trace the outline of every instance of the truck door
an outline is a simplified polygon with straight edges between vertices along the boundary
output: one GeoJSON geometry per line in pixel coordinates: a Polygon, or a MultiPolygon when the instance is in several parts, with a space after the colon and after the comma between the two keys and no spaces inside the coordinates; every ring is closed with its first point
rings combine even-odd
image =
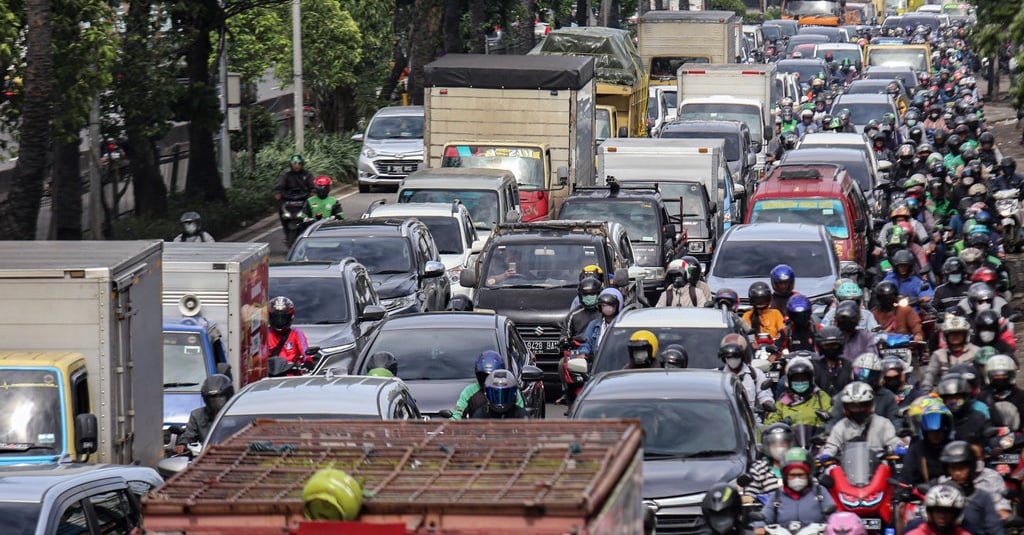
{"type": "MultiPolygon", "coordinates": [[[[108,370],[104,373],[108,376],[100,379],[101,385],[104,379],[109,380],[109,411],[97,406],[96,410],[104,414],[114,416],[106,424],[113,432],[107,435],[114,442],[108,445],[113,456],[108,462],[119,464],[132,464],[134,455],[135,403],[132,357],[133,353],[132,324],[136,312],[132,306],[131,291],[135,272],[131,273],[114,282],[116,305],[114,327],[117,344],[110,348],[110,358],[108,370]]],[[[139,347],[138,352],[153,350],[139,347]]],[[[99,415],[102,429],[104,416],[99,415]]]]}

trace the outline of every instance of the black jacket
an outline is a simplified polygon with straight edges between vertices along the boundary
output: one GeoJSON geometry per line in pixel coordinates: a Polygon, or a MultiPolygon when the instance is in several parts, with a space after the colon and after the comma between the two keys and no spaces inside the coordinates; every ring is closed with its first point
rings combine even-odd
{"type": "Polygon", "coordinates": [[[280,176],[274,191],[285,199],[290,200],[304,200],[311,196],[314,190],[314,182],[315,178],[312,173],[305,169],[297,173],[291,170],[287,171],[280,176]]]}
{"type": "Polygon", "coordinates": [[[185,431],[177,438],[176,445],[185,445],[203,442],[207,436],[213,422],[213,417],[210,416],[205,406],[192,410],[185,431]]]}
{"type": "Polygon", "coordinates": [[[816,385],[827,393],[834,399],[843,388],[850,382],[852,375],[852,363],[849,361],[840,357],[834,360],[835,366],[830,369],[829,363],[825,357],[820,357],[813,361],[816,385]]]}
{"type": "Polygon", "coordinates": [[[903,460],[903,467],[898,478],[901,483],[909,484],[926,483],[944,474],[944,468],[940,460],[941,453],[945,444],[934,445],[919,437],[914,437],[903,460]]]}
{"type": "Polygon", "coordinates": [[[527,419],[527,413],[525,409],[514,405],[508,412],[499,414],[491,411],[488,404],[487,406],[486,404],[476,410],[471,414],[470,419],[476,420],[485,419],[527,419]]]}

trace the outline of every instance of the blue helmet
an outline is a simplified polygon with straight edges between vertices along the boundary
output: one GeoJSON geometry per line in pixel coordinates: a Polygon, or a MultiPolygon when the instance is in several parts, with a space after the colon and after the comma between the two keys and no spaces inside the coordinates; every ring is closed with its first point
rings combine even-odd
{"type": "Polygon", "coordinates": [[[990,226],[993,222],[993,218],[990,212],[983,210],[975,214],[974,218],[973,218],[978,225],[990,226]]]}
{"type": "Polygon", "coordinates": [[[799,294],[795,294],[788,299],[786,307],[787,316],[795,323],[805,323],[811,319],[812,307],[808,298],[799,294]]]}
{"type": "Polygon", "coordinates": [[[486,350],[478,358],[475,365],[475,371],[478,382],[482,387],[487,377],[495,370],[500,370],[505,369],[505,365],[504,361],[499,353],[493,350],[486,350]]]}
{"type": "Polygon", "coordinates": [[[791,294],[793,291],[795,283],[795,274],[791,267],[785,264],[779,264],[770,272],[770,278],[773,292],[784,295],[791,294]]]}

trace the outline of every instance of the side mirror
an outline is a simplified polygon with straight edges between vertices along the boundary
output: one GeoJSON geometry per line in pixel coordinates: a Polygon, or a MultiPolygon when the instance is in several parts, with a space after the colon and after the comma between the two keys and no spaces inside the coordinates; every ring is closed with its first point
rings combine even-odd
{"type": "Polygon", "coordinates": [[[890,188],[891,182],[887,180],[883,179],[879,179],[874,188],[876,190],[885,190],[890,188]]]}
{"type": "Polygon", "coordinates": [[[360,321],[381,321],[386,315],[386,310],[383,306],[377,305],[367,305],[363,310],[360,316],[360,321]]]}
{"type": "Polygon", "coordinates": [[[733,185],[733,197],[739,199],[737,198],[742,198],[746,196],[746,189],[741,185],[743,184],[735,183],[733,185]]]}
{"type": "Polygon", "coordinates": [[[711,214],[717,213],[718,209],[717,203],[712,201],[709,205],[708,209],[711,214]]]}
{"type": "Polygon", "coordinates": [[[451,410],[445,409],[443,409],[437,412],[438,417],[446,419],[450,419],[451,418],[453,414],[451,410]]]}
{"type": "Polygon", "coordinates": [[[478,283],[477,265],[473,264],[462,270],[459,281],[460,285],[466,288],[474,288],[478,283]]]}
{"type": "Polygon", "coordinates": [[[886,160],[882,160],[877,162],[877,166],[879,171],[883,171],[883,172],[891,170],[892,164],[890,161],[886,160]]]}
{"type": "Polygon", "coordinates": [[[479,254],[482,250],[486,240],[479,238],[472,242],[470,249],[471,254],[479,254]]]}
{"type": "Polygon", "coordinates": [[[854,221],[853,226],[853,230],[857,233],[863,233],[866,229],[866,223],[865,219],[861,218],[854,221]]]}
{"type": "Polygon", "coordinates": [[[829,421],[831,418],[831,414],[825,410],[819,409],[815,411],[815,415],[820,419],[825,422],[829,421]]]}
{"type": "Polygon", "coordinates": [[[757,164],[757,160],[756,153],[761,151],[760,143],[752,143],[752,149],[754,153],[747,154],[746,159],[746,167],[752,167],[757,164]]]}
{"type": "Polygon", "coordinates": [[[543,381],[543,372],[539,367],[531,365],[524,365],[520,375],[520,382],[524,384],[543,381]]]}
{"type": "Polygon", "coordinates": [[[158,472],[165,480],[185,470],[188,466],[190,461],[188,456],[176,456],[163,459],[157,462],[156,468],[158,472]]]}
{"type": "Polygon", "coordinates": [[[568,360],[567,365],[567,370],[571,373],[583,374],[587,374],[589,365],[587,359],[583,358],[574,358],[568,360]]]}
{"type": "Polygon", "coordinates": [[[306,349],[305,354],[308,356],[314,356],[318,354],[320,352],[321,348],[320,346],[310,346],[306,349]]]}
{"type": "Polygon", "coordinates": [[[626,126],[622,126],[618,128],[617,137],[622,138],[624,138],[629,137],[628,133],[628,129],[626,126]]]}
{"type": "Polygon", "coordinates": [[[569,171],[567,166],[560,166],[557,170],[558,184],[563,187],[568,185],[569,177],[569,171]]]}
{"type": "Polygon", "coordinates": [[[675,237],[678,232],[678,229],[676,225],[672,223],[668,223],[663,226],[662,235],[663,233],[663,238],[667,239],[671,239],[675,237]]]}
{"type": "Polygon", "coordinates": [[[521,221],[522,217],[521,211],[517,210],[509,210],[506,215],[506,222],[512,223],[516,223],[521,221]]]}
{"type": "Polygon", "coordinates": [[[424,278],[435,278],[440,276],[445,273],[445,268],[444,264],[438,261],[428,261],[425,266],[421,276],[424,278]]]}
{"type": "Polygon", "coordinates": [[[95,453],[98,449],[98,425],[97,418],[94,414],[88,413],[77,415],[74,420],[75,444],[75,448],[78,455],[89,455],[95,453]]]}
{"type": "Polygon", "coordinates": [[[362,133],[357,133],[353,135],[352,134],[351,139],[355,141],[363,141],[364,139],[364,134],[362,133]]]}
{"type": "Polygon", "coordinates": [[[748,473],[743,473],[737,476],[736,483],[739,487],[746,487],[750,485],[753,481],[753,479],[748,473]]]}
{"type": "MultiPolygon", "coordinates": [[[[828,474],[824,474],[818,478],[818,481],[821,486],[827,489],[831,489],[834,485],[834,481],[832,477],[828,474]]],[[[822,512],[824,513],[824,509],[822,512]]]]}
{"type": "Polygon", "coordinates": [[[216,373],[224,375],[230,378],[232,377],[232,369],[230,364],[225,362],[221,362],[216,365],[216,373]]]}

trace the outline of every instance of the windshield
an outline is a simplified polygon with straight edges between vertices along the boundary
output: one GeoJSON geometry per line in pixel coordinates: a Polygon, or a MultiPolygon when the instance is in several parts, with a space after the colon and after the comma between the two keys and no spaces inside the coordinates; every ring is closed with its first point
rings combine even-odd
{"type": "Polygon", "coordinates": [[[373,120],[368,129],[366,137],[372,139],[422,139],[424,128],[424,116],[389,116],[387,117],[379,117],[373,120]]]}
{"type": "Polygon", "coordinates": [[[837,3],[833,1],[823,0],[791,0],[785,3],[786,7],[784,14],[802,16],[824,15],[829,16],[836,15],[837,3]]]}
{"type": "Polygon", "coordinates": [[[595,264],[606,270],[595,246],[578,243],[549,243],[527,244],[520,243],[496,246],[487,258],[485,286],[489,288],[514,287],[530,287],[543,288],[576,287],[580,270],[586,265],[595,264]]]}
{"type": "MultiPolygon", "coordinates": [[[[398,377],[404,380],[470,380],[475,378],[474,371],[475,362],[482,353],[489,350],[499,351],[496,330],[490,329],[447,328],[427,327],[416,329],[385,329],[375,338],[371,346],[364,354],[371,355],[380,351],[387,351],[393,353],[398,363],[398,377]]],[[[360,373],[366,373],[365,360],[360,369],[360,373]]]]}
{"type": "Polygon", "coordinates": [[[783,33],[780,27],[773,25],[762,25],[762,31],[764,35],[766,41],[776,41],[782,38],[783,33]]]}
{"type": "Polygon", "coordinates": [[[597,108],[595,111],[595,138],[599,141],[601,141],[611,137],[611,119],[609,110],[605,108],[597,108]]]}
{"type": "Polygon", "coordinates": [[[33,535],[36,531],[42,506],[35,503],[0,503],[0,518],[3,518],[4,526],[4,532],[10,535],[33,535]]]}
{"type": "Polygon", "coordinates": [[[783,264],[797,266],[798,277],[821,278],[833,275],[831,259],[832,250],[830,244],[807,241],[786,241],[780,236],[780,242],[726,240],[721,243],[712,267],[712,275],[721,278],[764,278],[776,265],[783,264]]]}
{"type": "Polygon", "coordinates": [[[693,56],[672,56],[670,57],[661,57],[653,58],[651,62],[650,77],[653,80],[672,80],[676,79],[676,74],[680,66],[684,65],[701,64],[706,64],[710,63],[709,57],[693,56]]]}
{"type": "Polygon", "coordinates": [[[739,449],[736,419],[727,401],[712,401],[693,399],[646,399],[585,400],[576,415],[576,419],[640,419],[644,432],[644,450],[646,459],[667,456],[687,456],[709,451],[720,452],[720,456],[734,455],[739,449]]]}
{"type": "Polygon", "coordinates": [[[412,269],[412,254],[408,240],[404,238],[383,238],[378,236],[356,237],[314,237],[302,238],[294,247],[288,258],[291,261],[324,261],[339,262],[347,257],[353,257],[366,268],[371,275],[409,273],[412,269]]]}
{"type": "MultiPolygon", "coordinates": [[[[701,348],[718,347],[723,337],[730,332],[726,327],[711,327],[699,328],[679,326],[668,328],[643,328],[654,333],[662,348],[672,344],[679,344],[686,348],[701,348]]],[[[627,345],[632,334],[642,327],[629,328],[614,327],[604,339],[600,345],[591,375],[602,372],[623,369],[628,364],[628,354],[627,345]]],[[[688,367],[696,369],[714,369],[722,363],[714,352],[697,350],[690,351],[688,367]]]]}
{"type": "Polygon", "coordinates": [[[894,108],[887,102],[883,103],[844,103],[836,105],[835,110],[845,108],[850,110],[851,118],[850,122],[855,125],[861,126],[865,125],[871,120],[882,121],[885,113],[894,113],[894,108]]]}
{"type": "Polygon", "coordinates": [[[571,220],[598,221],[617,222],[623,224],[632,243],[656,243],[659,234],[658,221],[658,208],[653,202],[645,200],[621,200],[611,201],[607,199],[572,199],[565,202],[559,216],[560,219],[571,220]]]}
{"type": "Polygon", "coordinates": [[[824,72],[822,65],[818,63],[801,63],[797,64],[778,64],[778,72],[798,74],[798,81],[802,84],[807,84],[813,78],[824,72]]]}
{"type": "MultiPolygon", "coordinates": [[[[761,139],[762,131],[760,107],[751,105],[715,103],[684,103],[678,119],[685,120],[693,119],[702,120],[733,120],[745,123],[749,127],[751,139],[761,139]]],[[[731,159],[727,154],[727,159],[731,159]]]]}
{"type": "Polygon", "coordinates": [[[206,364],[209,358],[202,343],[202,339],[198,334],[182,332],[163,332],[163,381],[165,389],[180,392],[199,392],[201,383],[206,379],[207,373],[206,364]]]}
{"type": "Polygon", "coordinates": [[[424,202],[449,204],[458,199],[469,211],[475,228],[489,230],[497,223],[498,205],[498,196],[496,191],[474,190],[440,190],[418,189],[403,189],[397,202],[406,203],[413,202],[417,203],[424,202]]]}
{"type": "Polygon", "coordinates": [[[852,65],[860,65],[862,59],[860,49],[840,48],[832,48],[818,47],[815,51],[815,57],[824,60],[826,53],[832,53],[834,61],[838,64],[842,64],[844,59],[849,59],[852,65]]]}
{"type": "Polygon", "coordinates": [[[927,58],[923,49],[917,49],[900,46],[895,48],[873,49],[868,52],[868,65],[893,66],[908,66],[917,71],[925,71],[927,58]]]}
{"type": "MultiPolygon", "coordinates": [[[[871,174],[868,165],[869,160],[865,157],[858,155],[854,157],[832,154],[830,163],[838,164],[844,167],[852,178],[860,185],[862,191],[871,191],[873,187],[871,174]]],[[[818,156],[803,154],[798,150],[786,154],[783,159],[783,164],[797,163],[818,164],[822,161],[818,156]]]]}
{"type": "Polygon", "coordinates": [[[59,453],[63,446],[62,425],[64,421],[60,388],[61,382],[59,374],[52,370],[29,370],[8,369],[0,371],[0,440],[0,455],[9,453],[34,455],[59,453]]]}
{"type": "Polygon", "coordinates": [[[454,217],[441,217],[419,216],[418,219],[426,225],[434,240],[439,253],[442,254],[461,254],[464,250],[463,238],[460,229],[460,221],[454,217]]]}
{"type": "MultiPolygon", "coordinates": [[[[724,150],[727,161],[733,162],[740,160],[740,144],[739,140],[740,136],[733,134],[680,130],[669,127],[663,130],[660,135],[661,138],[694,139],[720,139],[724,141],[724,150]]],[[[687,105],[687,112],[689,109],[689,105],[687,105]]],[[[682,117],[684,119],[689,117],[682,117]]]]}
{"type": "Polygon", "coordinates": [[[323,324],[342,323],[349,320],[349,305],[345,287],[340,277],[273,277],[269,278],[269,296],[284,296],[292,300],[295,304],[294,324],[323,324]]]}
{"type": "Polygon", "coordinates": [[[218,444],[229,438],[244,427],[258,419],[267,419],[292,421],[315,420],[381,420],[380,416],[376,414],[352,414],[335,412],[322,414],[297,414],[291,413],[247,415],[223,415],[215,428],[211,432],[206,445],[213,445],[218,444]]]}
{"type": "Polygon", "coordinates": [[[781,223],[793,223],[820,224],[826,226],[831,236],[840,239],[846,239],[850,237],[842,204],[839,200],[831,199],[793,199],[778,199],[758,201],[754,206],[750,219],[750,223],[770,222],[781,223]]]}
{"type": "Polygon", "coordinates": [[[485,145],[474,146],[461,145],[446,147],[441,167],[483,168],[500,169],[511,171],[516,177],[521,189],[528,190],[538,190],[545,189],[546,183],[544,172],[544,159],[540,149],[531,147],[516,147],[492,145],[485,145]]]}

